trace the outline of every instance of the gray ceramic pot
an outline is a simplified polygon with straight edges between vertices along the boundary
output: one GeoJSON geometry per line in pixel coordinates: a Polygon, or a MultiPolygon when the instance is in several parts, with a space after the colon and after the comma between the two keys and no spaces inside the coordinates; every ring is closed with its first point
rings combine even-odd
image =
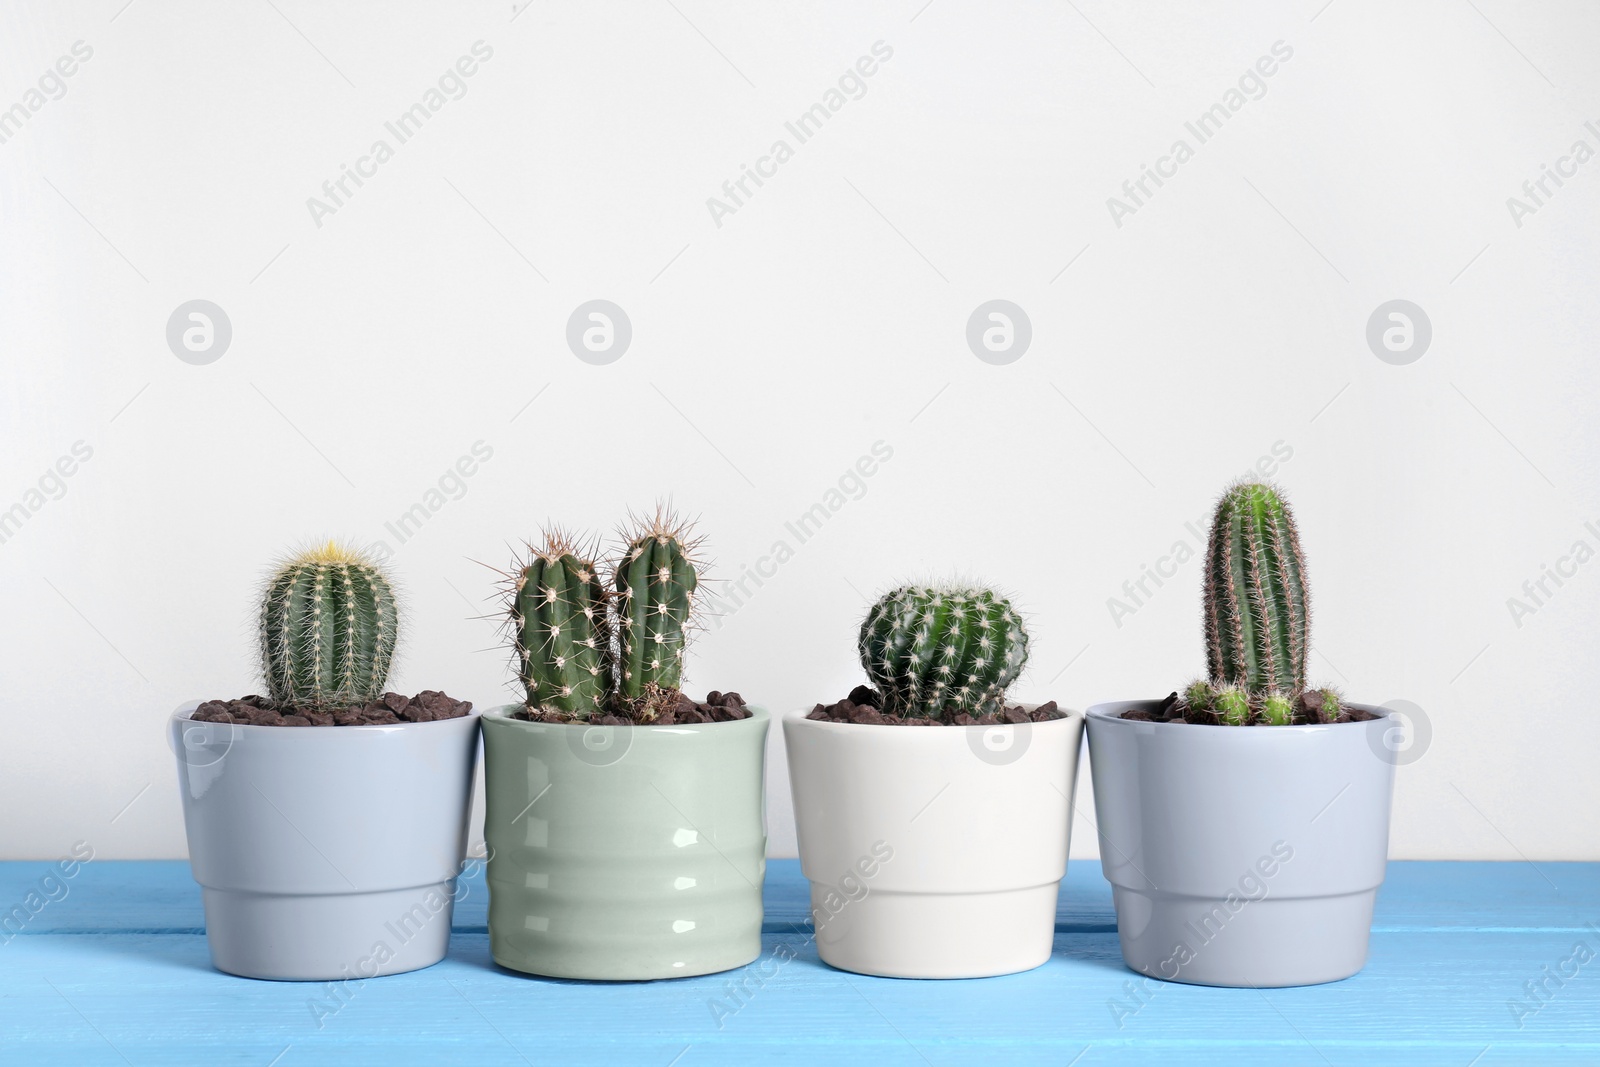
{"type": "Polygon", "coordinates": [[[709,974],[748,964],[759,956],[765,865],[764,755],[769,716],[758,708],[744,721],[676,726],[600,726],[533,723],[508,717],[519,705],[488,710],[484,715],[490,947],[496,963],[523,972],[563,978],[638,980],[709,974]]]}
{"type": "Polygon", "coordinates": [[[1089,747],[1103,871],[1113,888],[1122,953],[1129,968],[1152,977],[1204,985],[1274,987],[1329,982],[1352,976],[1365,965],[1374,901],[1385,874],[1394,761],[1385,737],[1396,725],[1384,709],[1355,705],[1383,717],[1364,723],[1307,726],[1229,727],[1131,721],[1118,717],[1129,708],[1153,709],[1157,700],[1099,704],[1087,712],[1089,747]]]}
{"type": "Polygon", "coordinates": [[[477,755],[478,716],[393,726],[273,727],[192,722],[190,706],[173,715],[169,728],[176,753],[192,872],[202,889],[208,942],[213,962],[221,970],[246,977],[291,980],[367,978],[422,968],[442,960],[447,948],[458,874],[463,860],[477,755]]]}

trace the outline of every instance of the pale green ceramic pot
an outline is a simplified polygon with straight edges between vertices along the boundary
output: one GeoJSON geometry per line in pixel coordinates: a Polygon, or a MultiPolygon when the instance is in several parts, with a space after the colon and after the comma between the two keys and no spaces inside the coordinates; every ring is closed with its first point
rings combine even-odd
{"type": "Polygon", "coordinates": [[[746,965],[759,956],[765,855],[764,754],[769,718],[764,710],[736,722],[671,726],[600,726],[541,724],[510,718],[518,704],[488,710],[482,716],[485,757],[490,943],[495,962],[518,971],[553,977],[608,980],[642,980],[707,974],[746,965]]]}

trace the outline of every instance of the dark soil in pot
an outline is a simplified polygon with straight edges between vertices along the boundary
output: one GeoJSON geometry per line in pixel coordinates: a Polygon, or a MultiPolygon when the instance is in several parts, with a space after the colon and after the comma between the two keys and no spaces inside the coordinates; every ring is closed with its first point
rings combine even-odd
{"type": "Polygon", "coordinates": [[[696,701],[679,691],[660,690],[651,694],[630,706],[614,706],[608,713],[581,718],[562,712],[524,707],[509,717],[540,723],[604,725],[680,725],[735,721],[750,718],[750,711],[739,693],[711,691],[703,701],[696,701]]]}
{"type": "Polygon", "coordinates": [[[818,704],[806,717],[813,720],[847,723],[902,726],[986,726],[1048,721],[1065,717],[1066,713],[1059,710],[1055,701],[1042,705],[1030,712],[1017,705],[1006,706],[981,716],[960,713],[944,720],[913,716],[909,717],[886,713],[882,710],[885,704],[882,694],[867,686],[857,686],[846,698],[830,705],[818,704]]]}
{"type": "Polygon", "coordinates": [[[472,702],[458,701],[439,691],[426,690],[412,697],[392,692],[385,693],[382,699],[369,704],[323,709],[275,707],[268,698],[256,695],[230,700],[213,700],[202,703],[190,717],[192,721],[280,727],[386,725],[435,721],[463,717],[471,711],[472,702]]]}

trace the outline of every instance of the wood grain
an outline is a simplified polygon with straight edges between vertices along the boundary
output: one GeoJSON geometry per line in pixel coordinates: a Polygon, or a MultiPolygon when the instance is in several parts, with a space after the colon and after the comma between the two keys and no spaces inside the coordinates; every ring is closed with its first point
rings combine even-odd
{"type": "MultiPolygon", "coordinates": [[[[1380,898],[1369,966],[1347,982],[1296,990],[1222,990],[1144,981],[1121,966],[1107,886],[1094,863],[1074,862],[1064,883],[1054,955],[1045,966],[1022,975],[965,982],[896,981],[850,975],[821,966],[809,941],[805,887],[794,860],[769,864],[765,951],[741,995],[729,990],[742,973],[641,984],[546,981],[499,970],[488,957],[482,877],[473,880],[457,916],[449,959],[434,968],[354,985],[339,1000],[326,985],[261,982],[228,977],[209,967],[198,892],[182,862],[93,862],[68,881],[68,895],[47,905],[0,948],[0,1064],[376,1064],[651,1064],[680,1067],[714,1064],[1074,1064],[1473,1064],[1600,1064],[1600,863],[1393,863],[1380,898]],[[1508,1002],[1532,1004],[1523,985],[1559,968],[1580,941],[1597,954],[1519,1023],[1508,1002]]],[[[0,903],[21,902],[51,865],[0,863],[0,903]]]]}

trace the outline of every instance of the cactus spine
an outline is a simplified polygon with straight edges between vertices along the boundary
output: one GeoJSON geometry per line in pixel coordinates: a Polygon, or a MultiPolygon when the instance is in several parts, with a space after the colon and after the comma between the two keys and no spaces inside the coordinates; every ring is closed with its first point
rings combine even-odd
{"type": "Polygon", "coordinates": [[[1240,686],[1251,696],[1274,690],[1299,694],[1305,689],[1309,615],[1303,558],[1290,507],[1272,486],[1256,483],[1242,483],[1229,487],[1217,504],[1207,547],[1204,603],[1208,667],[1213,682],[1240,686]]]}
{"type": "Polygon", "coordinates": [[[605,596],[593,560],[565,534],[551,530],[545,542],[515,574],[511,620],[520,674],[529,709],[554,710],[585,720],[603,709],[607,691],[607,657],[610,649],[605,624],[605,596]]]}
{"type": "Polygon", "coordinates": [[[687,539],[688,527],[661,508],[652,520],[637,522],[625,536],[626,549],[615,565],[614,583],[617,632],[617,691],[624,701],[637,701],[653,693],[680,688],[687,629],[691,620],[699,578],[693,553],[699,542],[687,539]]]}
{"type": "Polygon", "coordinates": [[[272,702],[280,708],[327,708],[374,702],[383,695],[398,633],[397,603],[389,581],[374,559],[332,541],[284,561],[268,580],[261,603],[259,637],[263,672],[272,702]]]}
{"type": "Polygon", "coordinates": [[[1006,690],[1021,672],[1028,655],[1028,636],[1020,616],[1007,600],[987,588],[908,586],[889,592],[874,605],[861,625],[859,636],[860,659],[872,683],[884,694],[888,713],[911,717],[941,718],[963,713],[976,716],[998,709],[1006,690]]]}

